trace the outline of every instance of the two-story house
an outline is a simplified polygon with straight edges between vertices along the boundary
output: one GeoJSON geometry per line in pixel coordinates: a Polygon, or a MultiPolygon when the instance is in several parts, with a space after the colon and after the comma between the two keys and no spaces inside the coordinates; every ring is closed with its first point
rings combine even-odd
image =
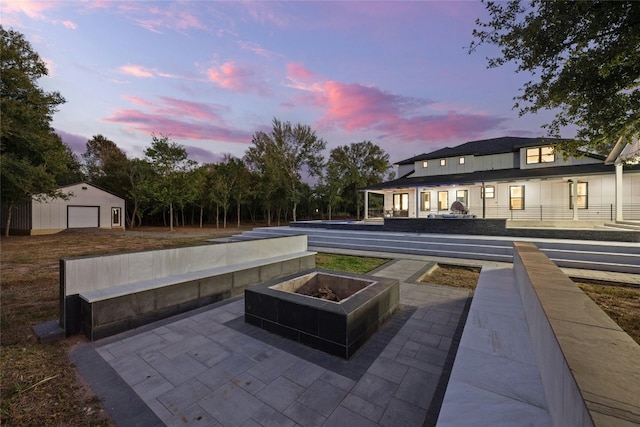
{"type": "Polygon", "coordinates": [[[453,201],[462,202],[472,215],[481,218],[506,218],[512,220],[543,221],[584,220],[605,222],[620,219],[640,220],[640,164],[624,166],[624,173],[616,175],[616,165],[605,163],[605,157],[587,154],[579,158],[571,157],[566,159],[551,146],[556,140],[545,138],[504,137],[469,142],[455,147],[448,147],[407,159],[397,164],[399,178],[365,188],[365,213],[367,217],[393,217],[426,218],[450,215],[453,201]],[[385,207],[381,210],[368,209],[371,193],[383,195],[385,207]]]}

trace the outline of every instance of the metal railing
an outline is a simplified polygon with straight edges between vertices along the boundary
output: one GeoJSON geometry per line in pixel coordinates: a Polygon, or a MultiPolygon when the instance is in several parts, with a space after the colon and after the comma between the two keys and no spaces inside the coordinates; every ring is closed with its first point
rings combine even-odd
{"type": "MultiPolygon", "coordinates": [[[[527,205],[524,210],[511,210],[508,205],[485,206],[485,218],[505,218],[513,220],[536,220],[540,221],[551,220],[573,220],[574,211],[565,205],[527,205]]],[[[604,221],[614,221],[616,217],[616,208],[614,204],[603,204],[601,205],[589,205],[587,209],[578,209],[577,216],[579,220],[604,221]]],[[[368,218],[401,217],[408,217],[408,211],[400,211],[386,210],[382,208],[370,208],[368,211],[368,218]]],[[[625,220],[640,220],[640,204],[624,204],[622,213],[625,220]]],[[[469,207],[470,213],[482,219],[482,206],[473,205],[469,207]]],[[[434,212],[421,212],[421,218],[430,213],[436,214],[440,212],[432,211],[434,212]]]]}

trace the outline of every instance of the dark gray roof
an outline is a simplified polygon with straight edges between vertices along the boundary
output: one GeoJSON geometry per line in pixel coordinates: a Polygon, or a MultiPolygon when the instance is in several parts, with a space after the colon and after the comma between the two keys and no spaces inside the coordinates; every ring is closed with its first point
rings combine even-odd
{"type": "Polygon", "coordinates": [[[423,154],[401,161],[396,164],[401,165],[412,164],[418,161],[422,161],[440,158],[461,156],[468,155],[486,155],[506,153],[519,151],[521,148],[541,145],[556,144],[564,141],[563,139],[545,138],[504,137],[489,139],[472,141],[453,147],[447,147],[428,153],[423,154]]]}
{"type": "MultiPolygon", "coordinates": [[[[468,173],[431,176],[409,177],[403,177],[395,180],[369,186],[363,188],[366,190],[376,190],[422,186],[431,186],[461,184],[469,184],[485,182],[505,181],[509,181],[521,179],[541,178],[551,178],[561,176],[571,177],[580,175],[611,174],[615,172],[615,166],[602,164],[584,164],[586,165],[561,166],[541,168],[523,169],[506,169],[479,171],[468,173]]],[[[629,171],[640,172],[640,165],[625,167],[625,171],[629,171]]]]}

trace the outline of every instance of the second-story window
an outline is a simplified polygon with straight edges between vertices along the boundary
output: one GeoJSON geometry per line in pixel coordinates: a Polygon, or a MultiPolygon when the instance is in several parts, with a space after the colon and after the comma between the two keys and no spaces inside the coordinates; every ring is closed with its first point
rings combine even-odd
{"type": "Polygon", "coordinates": [[[555,151],[553,147],[549,146],[544,146],[542,147],[527,148],[526,153],[526,163],[528,164],[549,163],[553,163],[555,160],[555,151]]]}
{"type": "Polygon", "coordinates": [[[427,168],[428,166],[428,161],[423,161],[422,166],[423,168],[427,168]]]}
{"type": "Polygon", "coordinates": [[[465,163],[465,158],[463,157],[459,157],[459,163],[460,165],[464,165],[465,163]]]}
{"type": "Polygon", "coordinates": [[[446,159],[441,159],[440,162],[440,166],[446,166],[446,159]]]}

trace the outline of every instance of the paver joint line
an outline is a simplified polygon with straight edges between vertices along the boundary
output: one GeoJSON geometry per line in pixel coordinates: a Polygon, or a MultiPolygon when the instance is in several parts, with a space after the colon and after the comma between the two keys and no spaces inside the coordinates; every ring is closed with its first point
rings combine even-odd
{"type": "MultiPolygon", "coordinates": [[[[99,370],[108,377],[121,375],[128,384],[121,383],[115,391],[127,391],[138,399],[142,408],[166,424],[174,424],[178,420],[189,425],[199,419],[221,424],[312,425],[331,424],[340,417],[354,425],[390,425],[399,421],[427,425],[435,407],[441,403],[441,389],[447,384],[443,377],[450,372],[448,362],[459,340],[456,335],[464,321],[468,307],[468,294],[457,289],[401,282],[401,293],[414,288],[411,300],[401,299],[401,309],[348,361],[303,346],[244,323],[242,296],[167,319],[90,344],[82,357],[101,359],[99,370]]],[[[376,270],[375,275],[390,274],[414,281],[430,266],[426,261],[397,259],[376,270]]],[[[124,405],[108,409],[115,413],[114,419],[123,419],[124,405]]]]}

